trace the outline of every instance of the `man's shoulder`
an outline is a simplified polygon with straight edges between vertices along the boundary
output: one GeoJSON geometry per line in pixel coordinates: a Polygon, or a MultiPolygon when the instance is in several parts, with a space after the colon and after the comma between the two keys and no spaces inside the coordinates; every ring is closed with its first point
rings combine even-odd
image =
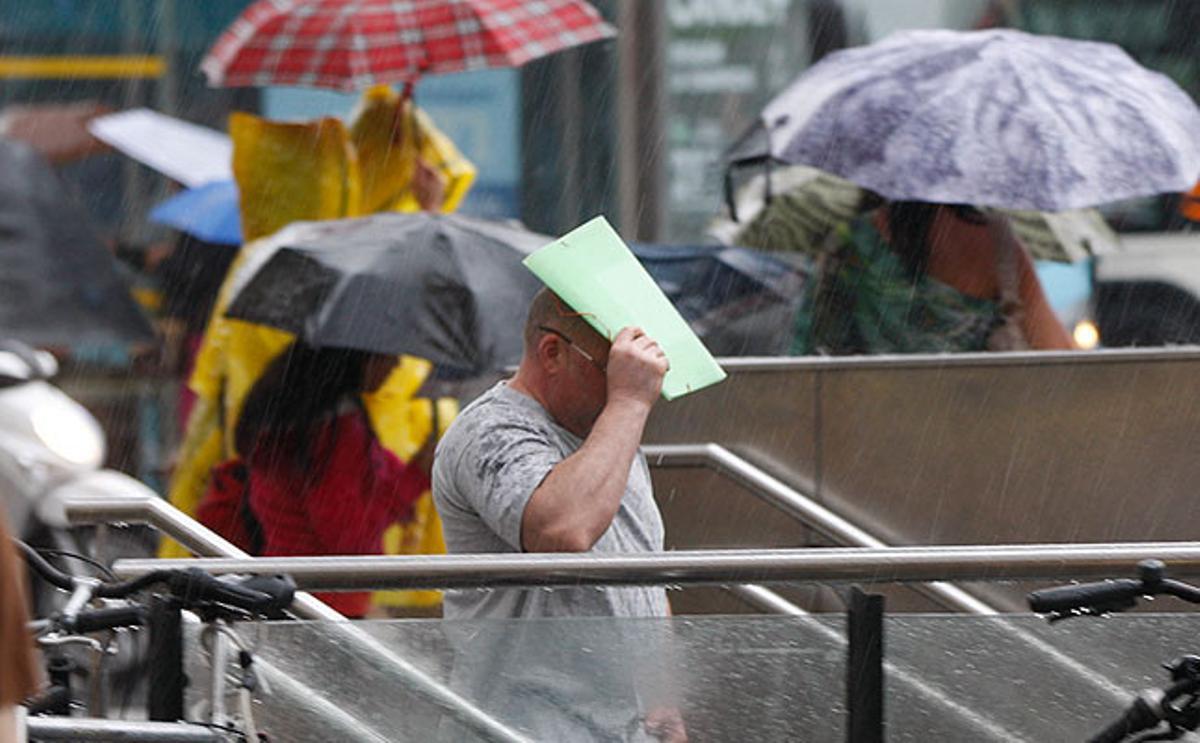
{"type": "Polygon", "coordinates": [[[455,421],[483,419],[495,414],[499,411],[512,406],[512,401],[508,399],[506,384],[502,382],[496,384],[489,388],[465,406],[460,412],[455,421]]]}
{"type": "Polygon", "coordinates": [[[510,440],[526,440],[532,438],[549,440],[553,438],[553,426],[548,417],[538,411],[535,407],[513,396],[521,394],[497,385],[463,408],[438,445],[438,456],[446,455],[454,457],[474,448],[482,446],[492,449],[510,440]]]}

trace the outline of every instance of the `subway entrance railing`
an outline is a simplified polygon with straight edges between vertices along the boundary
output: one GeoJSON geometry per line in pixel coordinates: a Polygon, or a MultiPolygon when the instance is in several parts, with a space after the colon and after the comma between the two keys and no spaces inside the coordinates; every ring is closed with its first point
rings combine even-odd
{"type": "MultiPolygon", "coordinates": [[[[537,721],[612,713],[604,701],[633,693],[622,709],[635,709],[648,700],[679,705],[697,740],[828,740],[847,736],[847,643],[844,616],[789,612],[777,616],[704,616],[667,619],[583,619],[456,622],[421,620],[370,622],[318,621],[246,624],[235,628],[286,688],[262,704],[265,721],[287,739],[480,740],[546,739],[537,721]],[[633,685],[622,685],[612,674],[626,674],[633,685]],[[361,734],[346,736],[351,721],[361,734]]],[[[248,558],[229,551],[222,540],[159,500],[77,501],[67,509],[74,523],[151,523],[202,554],[227,556],[181,562],[215,573],[287,572],[306,590],[439,587],[468,590],[655,584],[669,587],[812,582],[840,585],[884,582],[1054,580],[1131,576],[1140,559],[1162,558],[1176,576],[1200,575],[1200,542],[771,550],[719,550],[597,557],[569,555],[301,558],[248,558]]],[[[889,740],[1043,740],[1082,738],[1120,710],[1133,692],[1156,681],[1158,663],[1190,650],[1200,622],[1190,614],[1125,616],[1063,627],[1026,615],[896,615],[883,619],[883,699],[889,740]]],[[[113,569],[125,578],[174,564],[170,560],[119,560],[113,569]]],[[[302,603],[299,613],[318,619],[322,612],[302,603]]]]}

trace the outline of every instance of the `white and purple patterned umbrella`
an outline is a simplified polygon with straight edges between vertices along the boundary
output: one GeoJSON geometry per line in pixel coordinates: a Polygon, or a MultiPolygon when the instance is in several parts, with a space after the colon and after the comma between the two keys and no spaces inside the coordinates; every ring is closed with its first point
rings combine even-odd
{"type": "Polygon", "coordinates": [[[771,157],[781,162],[811,166],[843,177],[893,200],[914,200],[1045,211],[1079,209],[1123,199],[1189,189],[1200,176],[1200,108],[1169,78],[1141,67],[1116,45],[1033,35],[1011,30],[964,32],[937,30],[901,32],[873,45],[841,51],[820,62],[769,103],[762,115],[771,157]]]}

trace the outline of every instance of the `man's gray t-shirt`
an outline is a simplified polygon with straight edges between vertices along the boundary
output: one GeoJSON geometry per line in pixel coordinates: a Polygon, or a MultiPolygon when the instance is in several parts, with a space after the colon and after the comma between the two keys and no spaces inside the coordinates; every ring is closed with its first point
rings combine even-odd
{"type": "MultiPolygon", "coordinates": [[[[442,522],[448,553],[519,553],[522,516],[529,498],[555,465],[579,449],[583,441],[554,422],[538,402],[500,382],[463,409],[438,446],[433,471],[433,498],[442,522]]],[[[583,588],[563,589],[512,589],[447,591],[443,611],[448,619],[561,617],[566,616],[658,617],[668,615],[667,599],[662,588],[583,588]]],[[[653,498],[648,466],[640,452],[632,465],[622,503],[611,525],[593,546],[592,553],[638,553],[663,550],[663,522],[653,498]]]]}

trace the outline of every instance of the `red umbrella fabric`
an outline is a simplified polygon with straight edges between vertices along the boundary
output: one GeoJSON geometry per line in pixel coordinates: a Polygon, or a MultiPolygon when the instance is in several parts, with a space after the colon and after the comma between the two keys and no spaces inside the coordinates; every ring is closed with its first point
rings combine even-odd
{"type": "Polygon", "coordinates": [[[614,36],[616,31],[601,19],[597,11],[584,0],[260,0],[245,10],[218,39],[200,66],[212,87],[295,85],[357,91],[381,83],[412,83],[422,75],[516,66],[567,48],[614,36]]]}

